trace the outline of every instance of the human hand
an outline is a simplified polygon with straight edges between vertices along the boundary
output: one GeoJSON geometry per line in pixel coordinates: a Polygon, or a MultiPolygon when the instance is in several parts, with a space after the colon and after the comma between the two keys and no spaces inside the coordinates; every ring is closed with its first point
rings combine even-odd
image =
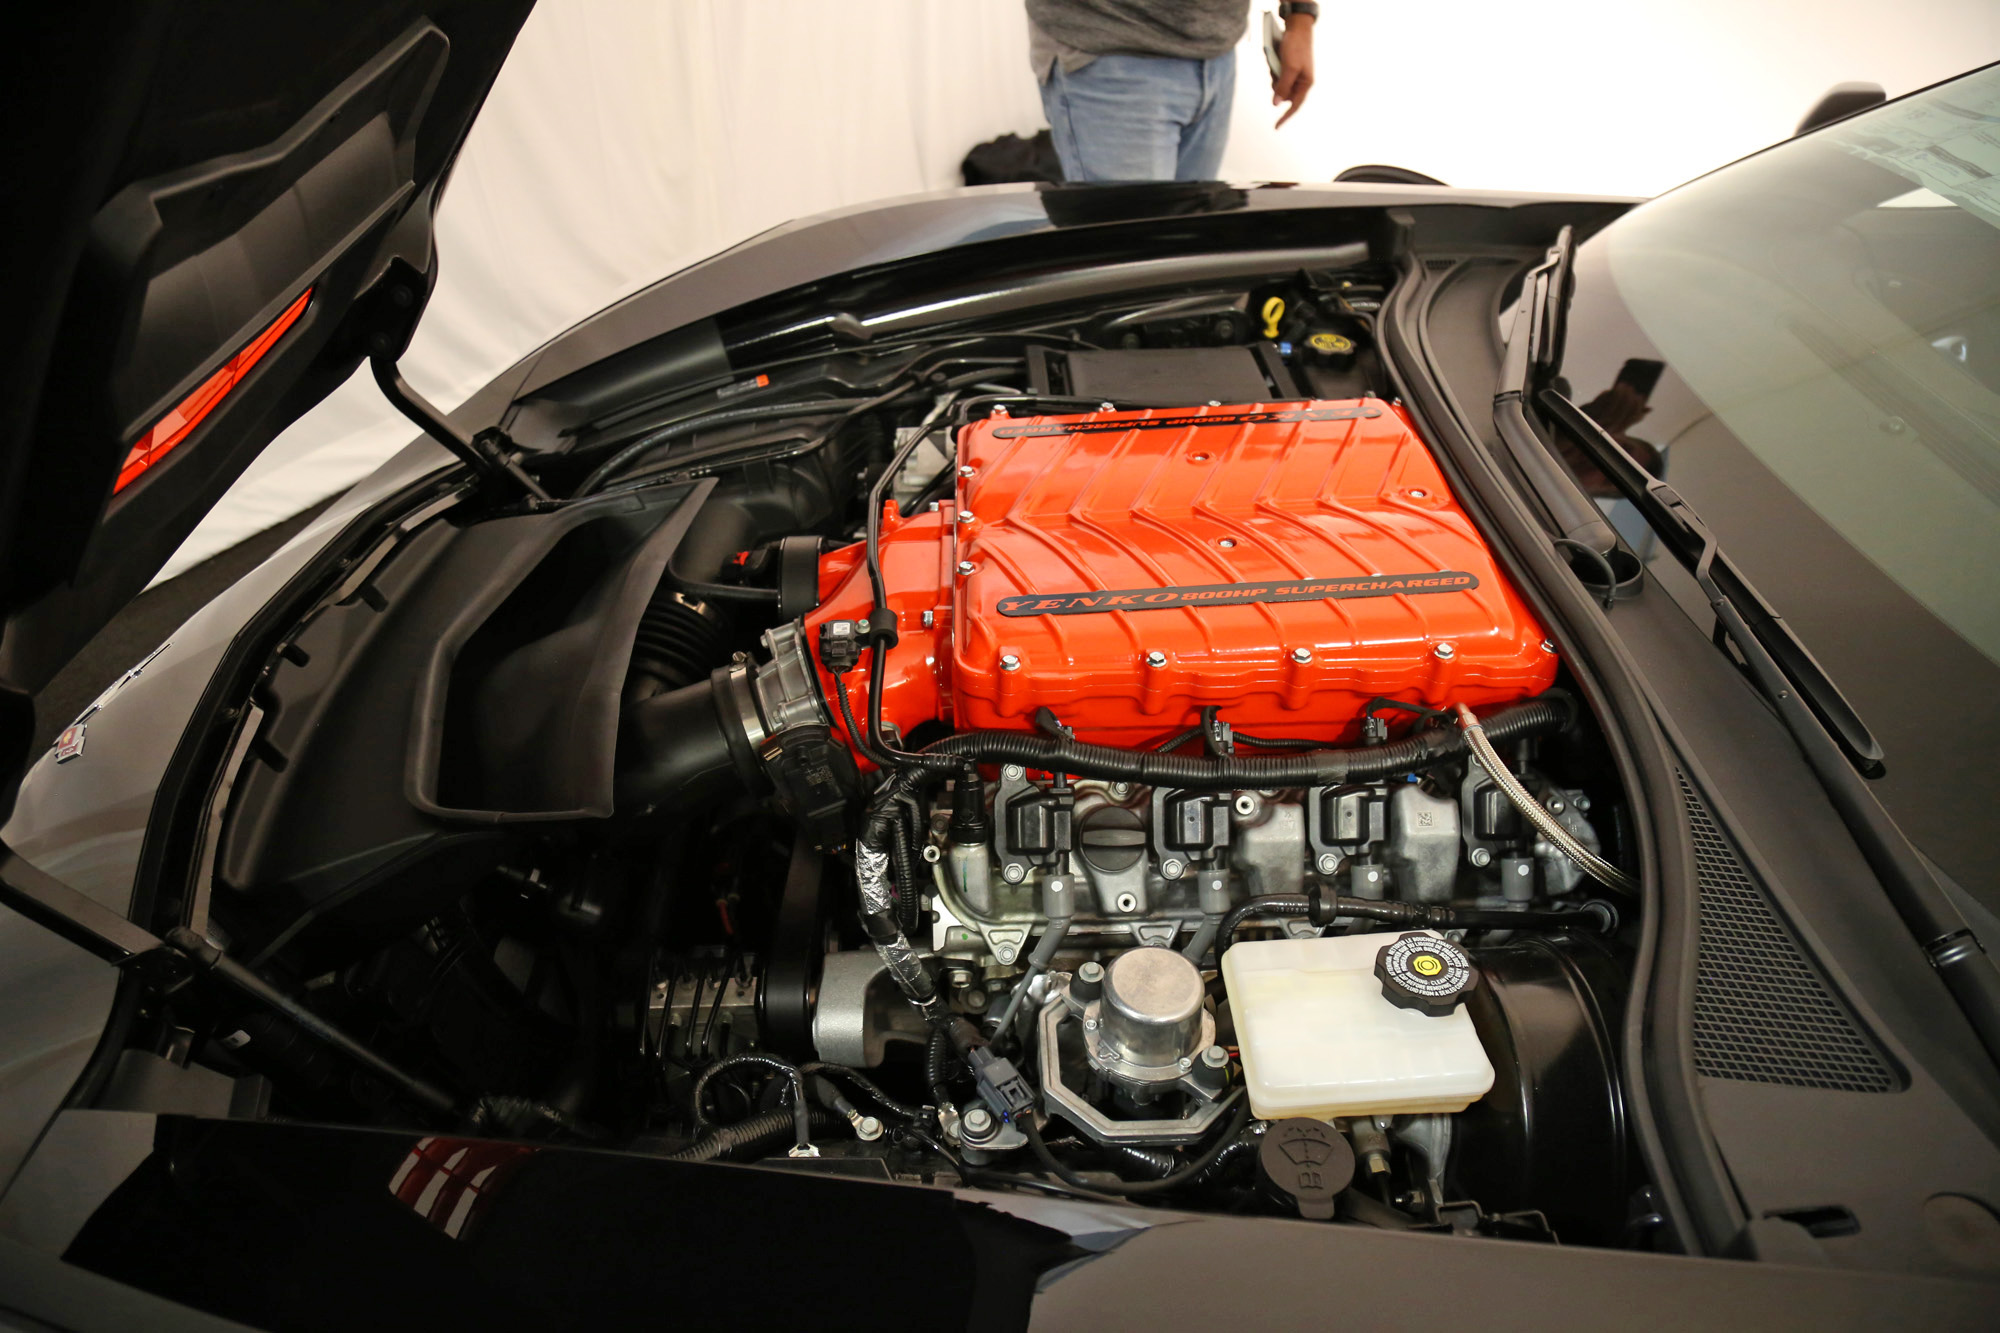
{"type": "Polygon", "coordinates": [[[1302,107],[1314,82],[1312,35],[1315,20],[1307,15],[1295,13],[1289,16],[1279,44],[1280,67],[1273,79],[1273,107],[1289,103],[1288,107],[1275,125],[1280,128],[1302,107]]]}

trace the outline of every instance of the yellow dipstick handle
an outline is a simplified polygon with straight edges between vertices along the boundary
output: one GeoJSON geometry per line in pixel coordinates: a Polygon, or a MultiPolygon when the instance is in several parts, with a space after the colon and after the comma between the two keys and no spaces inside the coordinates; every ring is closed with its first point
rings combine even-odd
{"type": "Polygon", "coordinates": [[[1264,304],[1260,313],[1265,322],[1264,337],[1268,339],[1276,339],[1279,334],[1279,324],[1285,312],[1286,304],[1282,297],[1272,296],[1264,304]]]}

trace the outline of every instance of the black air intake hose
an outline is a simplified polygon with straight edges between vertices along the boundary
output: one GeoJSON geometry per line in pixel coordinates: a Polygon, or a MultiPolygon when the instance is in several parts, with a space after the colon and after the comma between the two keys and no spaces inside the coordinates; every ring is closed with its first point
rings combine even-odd
{"type": "Polygon", "coordinates": [[[624,694],[626,705],[705,681],[711,672],[728,661],[727,626],[716,607],[663,582],[641,617],[635,635],[624,694]]]}
{"type": "Polygon", "coordinates": [[[746,720],[758,717],[746,669],[736,665],[715,671],[708,680],[628,704],[621,713],[613,804],[620,813],[693,804],[747,790],[760,791],[767,781],[746,729],[746,720]]]}

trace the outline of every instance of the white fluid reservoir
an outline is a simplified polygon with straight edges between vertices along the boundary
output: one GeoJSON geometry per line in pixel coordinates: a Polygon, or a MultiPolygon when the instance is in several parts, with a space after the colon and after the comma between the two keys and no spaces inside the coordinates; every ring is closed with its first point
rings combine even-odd
{"type": "Polygon", "coordinates": [[[1377,954],[1399,937],[1394,931],[1356,936],[1235,943],[1223,956],[1222,967],[1252,1111],[1261,1119],[1458,1112],[1490,1090],[1495,1075],[1463,1002],[1448,1015],[1432,1016],[1390,1003],[1373,969],[1377,954]]]}

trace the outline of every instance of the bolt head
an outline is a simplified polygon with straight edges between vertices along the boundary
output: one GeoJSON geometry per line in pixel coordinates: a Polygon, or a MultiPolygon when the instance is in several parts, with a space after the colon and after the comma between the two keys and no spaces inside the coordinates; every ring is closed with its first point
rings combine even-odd
{"type": "Polygon", "coordinates": [[[976,475],[976,468],[970,465],[961,465],[957,470],[957,475],[962,478],[970,478],[976,475]]]}
{"type": "Polygon", "coordinates": [[[1026,868],[1018,863],[1010,863],[1004,868],[1003,877],[1009,883],[1018,884],[1024,880],[1026,873],[1026,868]]]}
{"type": "Polygon", "coordinates": [[[990,1111],[981,1106],[976,1106],[964,1111],[961,1122],[962,1131],[976,1136],[985,1134],[993,1128],[993,1119],[990,1111]]]}
{"type": "Polygon", "coordinates": [[[1132,783],[1119,781],[1109,785],[1109,793],[1114,800],[1124,801],[1131,796],[1133,790],[1132,783]]]}
{"type": "Polygon", "coordinates": [[[1292,650],[1290,656],[1292,661],[1299,664],[1307,664],[1313,660],[1313,652],[1308,648],[1300,647],[1292,650]]]}
{"type": "Polygon", "coordinates": [[[1002,964],[1011,964],[1016,956],[1016,950],[1011,946],[1002,945],[995,948],[995,956],[997,961],[1002,964]]]}
{"type": "Polygon", "coordinates": [[[1408,493],[1411,498],[1416,499],[1422,499],[1427,498],[1427,492],[1419,488],[1412,488],[1408,493]]]}
{"type": "Polygon", "coordinates": [[[1532,866],[1528,861],[1523,861],[1516,865],[1515,869],[1517,876],[1526,877],[1532,873],[1532,866]]]}
{"type": "Polygon", "coordinates": [[[1211,1068],[1222,1068],[1226,1066],[1228,1061],[1228,1053],[1222,1045],[1212,1045],[1202,1052],[1202,1060],[1205,1065],[1211,1068]]]}
{"type": "Polygon", "coordinates": [[[1145,661],[1148,666],[1154,668],[1162,668],[1166,666],[1168,659],[1164,651],[1152,650],[1146,654],[1145,661]]]}
{"type": "Polygon", "coordinates": [[[1233,549],[1237,544],[1234,538],[1225,537],[1218,540],[1218,546],[1224,549],[1233,549]]]}
{"type": "Polygon", "coordinates": [[[999,662],[1001,670],[1008,672],[1019,671],[1021,664],[1020,658],[1014,654],[1005,654],[1000,657],[999,662]]]}
{"type": "Polygon", "coordinates": [[[1486,847],[1475,847],[1468,853],[1468,858],[1475,867],[1484,867],[1490,864],[1492,858],[1491,853],[1486,847]]]}
{"type": "Polygon", "coordinates": [[[926,610],[921,613],[921,623],[924,628],[934,628],[936,621],[936,612],[933,610],[926,610]]]}
{"type": "Polygon", "coordinates": [[[876,1117],[863,1115],[854,1125],[857,1138],[863,1141],[873,1141],[878,1139],[882,1136],[883,1128],[881,1121],[876,1117]]]}
{"type": "Polygon", "coordinates": [[[1185,1073],[1190,1072],[1193,1067],[1193,1058],[1183,1057],[1177,1062],[1177,1066],[1180,1072],[1185,1073]]]}
{"type": "Polygon", "coordinates": [[[972,561],[966,560],[959,562],[956,567],[957,573],[962,576],[968,576],[975,572],[976,566],[972,561]]]}
{"type": "Polygon", "coordinates": [[[1103,966],[1095,961],[1087,961],[1078,968],[1077,974],[1078,978],[1091,983],[1101,982],[1105,974],[1103,966]]]}
{"type": "Polygon", "coordinates": [[[1567,808],[1565,802],[1561,798],[1556,798],[1551,800],[1546,804],[1551,813],[1560,815],[1567,808]]]}
{"type": "Polygon", "coordinates": [[[1338,868],[1338,859],[1333,853],[1321,854],[1317,859],[1316,866],[1319,873],[1326,875],[1332,875],[1338,868]]]}
{"type": "Polygon", "coordinates": [[[1554,654],[1557,650],[1557,646],[1552,639],[1544,639],[1541,643],[1540,647],[1543,652],[1554,654]]]}
{"type": "Polygon", "coordinates": [[[1434,656],[1440,660],[1449,661],[1455,657],[1455,647],[1449,643],[1439,643],[1433,650],[1434,656]]]}
{"type": "Polygon", "coordinates": [[[968,510],[961,510],[957,515],[956,521],[962,525],[968,525],[974,522],[974,516],[972,512],[968,510]]]}
{"type": "Polygon", "coordinates": [[[1003,767],[1002,775],[1005,780],[1017,781],[1024,777],[1024,770],[1022,766],[1010,764],[1003,767]]]}
{"type": "Polygon", "coordinates": [[[1168,858],[1161,863],[1161,872],[1164,878],[1171,879],[1177,879],[1181,877],[1186,869],[1184,863],[1178,859],[1168,858]]]}
{"type": "Polygon", "coordinates": [[[1084,1029],[1094,1031],[1099,1025],[1100,1020],[1095,1018],[1089,1018],[1084,1021],[1084,1029]]]}

